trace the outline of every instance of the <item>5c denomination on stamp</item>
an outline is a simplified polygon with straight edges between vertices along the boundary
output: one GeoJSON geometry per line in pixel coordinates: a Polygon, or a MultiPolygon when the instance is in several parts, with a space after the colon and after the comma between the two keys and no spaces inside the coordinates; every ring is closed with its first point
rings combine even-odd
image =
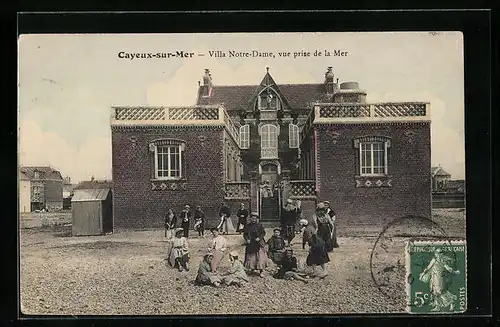
{"type": "Polygon", "coordinates": [[[466,242],[462,240],[437,240],[433,241],[410,241],[406,243],[407,299],[407,311],[411,313],[462,313],[466,311],[467,307],[466,262],[467,264],[466,251],[466,242]]]}

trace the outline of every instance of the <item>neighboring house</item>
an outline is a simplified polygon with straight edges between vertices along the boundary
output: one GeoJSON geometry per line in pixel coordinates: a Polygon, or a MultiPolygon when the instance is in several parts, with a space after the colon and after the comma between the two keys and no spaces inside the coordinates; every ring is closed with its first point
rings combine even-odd
{"type": "Polygon", "coordinates": [[[113,187],[113,182],[109,180],[97,180],[92,177],[91,180],[87,181],[82,181],[73,187],[73,192],[77,190],[81,190],[86,189],[84,190],[95,189],[103,189],[107,188],[112,189],[113,187]]]}
{"type": "Polygon", "coordinates": [[[438,167],[432,167],[431,169],[432,185],[432,191],[441,191],[445,188],[447,183],[450,179],[451,175],[448,173],[439,165],[438,167]]]}
{"type": "Polygon", "coordinates": [[[73,189],[75,185],[71,183],[71,178],[67,176],[67,177],[64,178],[63,183],[63,209],[67,210],[71,208],[71,199],[73,195],[73,189]]]}
{"type": "Polygon", "coordinates": [[[171,207],[178,213],[186,203],[192,206],[202,205],[210,225],[216,221],[221,202],[228,202],[235,213],[240,202],[245,203],[250,210],[259,212],[262,220],[278,224],[282,203],[288,198],[300,200],[305,217],[311,216],[318,201],[329,200],[337,213],[339,224],[371,224],[379,226],[395,218],[410,214],[431,217],[430,115],[428,102],[366,103],[366,92],[360,89],[357,82],[339,83],[329,66],[322,84],[277,84],[268,71],[257,85],[216,86],[208,69],[199,86],[196,105],[185,107],[113,107],[111,120],[114,223],[116,228],[161,227],[165,211],[171,207]]]}
{"type": "Polygon", "coordinates": [[[31,184],[30,180],[26,174],[20,171],[19,176],[19,208],[21,213],[26,213],[31,212],[31,184]]]}
{"type": "Polygon", "coordinates": [[[465,193],[465,180],[448,180],[445,185],[443,189],[444,192],[455,193],[465,193]]]}
{"type": "Polygon", "coordinates": [[[30,182],[30,211],[45,209],[48,209],[49,211],[60,210],[63,208],[63,179],[60,172],[48,166],[42,166],[30,167],[26,166],[20,168],[20,173],[24,175],[30,182]]]}

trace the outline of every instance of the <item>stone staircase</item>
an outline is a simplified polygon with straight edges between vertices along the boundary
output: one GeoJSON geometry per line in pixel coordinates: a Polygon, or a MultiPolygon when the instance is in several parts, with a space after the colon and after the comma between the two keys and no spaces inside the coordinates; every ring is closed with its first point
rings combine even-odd
{"type": "Polygon", "coordinates": [[[260,221],[265,228],[270,228],[274,227],[279,226],[279,205],[277,196],[272,198],[263,198],[261,205],[261,217],[260,221]]]}

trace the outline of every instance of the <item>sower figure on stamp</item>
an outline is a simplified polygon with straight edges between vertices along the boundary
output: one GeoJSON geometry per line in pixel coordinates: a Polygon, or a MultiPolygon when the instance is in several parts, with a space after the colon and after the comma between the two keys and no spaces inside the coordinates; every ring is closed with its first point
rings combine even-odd
{"type": "Polygon", "coordinates": [[[205,224],[205,213],[202,211],[201,206],[197,206],[196,209],[194,216],[194,228],[197,232],[198,230],[198,234],[200,237],[204,236],[205,224]]]}
{"type": "Polygon", "coordinates": [[[234,231],[235,230],[232,221],[230,217],[231,213],[230,209],[226,203],[222,203],[222,205],[220,211],[219,210],[220,221],[219,225],[217,227],[222,234],[228,234],[234,231]]]}
{"type": "Polygon", "coordinates": [[[322,202],[318,203],[315,215],[314,214],[313,219],[317,227],[317,234],[324,242],[326,247],[326,251],[330,253],[333,249],[332,232],[333,227],[333,223],[330,217],[327,213],[325,204],[322,202]]]}
{"type": "Polygon", "coordinates": [[[267,241],[268,249],[268,253],[269,257],[274,263],[278,265],[283,258],[285,254],[285,248],[286,246],[285,241],[281,235],[281,231],[278,227],[273,230],[274,233],[272,237],[267,241]]]}
{"type": "Polygon", "coordinates": [[[458,274],[461,272],[452,268],[452,259],[445,255],[443,255],[441,249],[437,248],[434,252],[434,256],[426,268],[422,272],[419,277],[420,280],[425,283],[429,283],[430,291],[432,295],[432,303],[433,309],[430,311],[441,311],[441,308],[450,307],[450,310],[453,310],[454,303],[457,301],[458,296],[448,291],[448,285],[446,285],[446,274],[458,274]]]}
{"type": "Polygon", "coordinates": [[[182,272],[183,268],[187,271],[189,271],[189,265],[188,267],[189,257],[189,246],[187,240],[183,235],[183,229],[178,227],[175,231],[175,238],[171,240],[171,245],[168,260],[170,264],[173,268],[177,268],[182,272]]]}
{"type": "Polygon", "coordinates": [[[333,226],[331,236],[332,234],[332,240],[334,249],[339,247],[337,240],[337,228],[336,217],[336,213],[331,206],[329,201],[324,201],[325,204],[327,209],[326,210],[327,214],[330,216],[333,226]]]}
{"type": "Polygon", "coordinates": [[[165,236],[167,240],[171,240],[173,236],[173,231],[176,225],[177,218],[175,214],[171,208],[170,208],[165,215],[165,220],[164,224],[165,230],[165,236]]]}
{"type": "Polygon", "coordinates": [[[245,207],[245,205],[246,204],[242,203],[240,204],[240,208],[237,213],[238,219],[238,226],[236,232],[240,233],[241,234],[247,224],[248,215],[249,215],[248,211],[245,207]]]}
{"type": "Polygon", "coordinates": [[[244,237],[246,245],[245,252],[245,260],[244,265],[246,269],[254,271],[258,271],[260,277],[264,277],[263,271],[266,267],[268,258],[265,248],[266,244],[264,240],[265,234],[265,230],[263,226],[259,222],[259,216],[256,212],[250,213],[250,221],[247,225],[244,232],[244,237]]]}
{"type": "Polygon", "coordinates": [[[192,214],[190,210],[190,206],[186,204],[184,208],[181,212],[180,216],[181,222],[181,227],[183,230],[183,234],[185,238],[188,238],[189,234],[189,227],[192,214]]]}
{"type": "Polygon", "coordinates": [[[288,242],[289,246],[295,235],[295,227],[296,221],[298,217],[298,212],[291,199],[288,199],[286,204],[283,208],[281,215],[282,234],[284,239],[288,242]]]}

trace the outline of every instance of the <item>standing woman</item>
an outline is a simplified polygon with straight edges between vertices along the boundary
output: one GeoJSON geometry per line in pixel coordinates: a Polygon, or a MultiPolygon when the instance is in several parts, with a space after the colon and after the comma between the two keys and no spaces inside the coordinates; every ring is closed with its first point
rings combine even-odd
{"type": "Polygon", "coordinates": [[[318,235],[314,234],[308,241],[309,247],[309,253],[307,257],[306,262],[307,266],[309,266],[313,268],[314,275],[323,278],[327,276],[325,265],[326,263],[330,262],[325,244],[325,243],[318,235]],[[319,276],[316,272],[316,266],[319,265],[323,269],[323,274],[319,276]]]}
{"type": "Polygon", "coordinates": [[[321,201],[317,206],[316,212],[313,218],[315,223],[317,227],[317,235],[324,241],[326,248],[326,252],[330,252],[334,249],[332,237],[333,223],[330,217],[327,213],[325,204],[321,201]]]}
{"type": "Polygon", "coordinates": [[[177,218],[172,209],[171,210],[171,207],[165,215],[165,236],[167,240],[171,240],[173,236],[173,230],[175,227],[177,218]]]}
{"type": "Polygon", "coordinates": [[[202,211],[201,206],[197,205],[196,210],[194,216],[194,228],[197,232],[198,230],[198,234],[200,237],[204,236],[205,224],[205,213],[202,211]]]}
{"type": "Polygon", "coordinates": [[[238,226],[236,232],[240,233],[240,235],[243,231],[247,223],[248,215],[249,215],[248,211],[245,207],[245,203],[241,203],[240,208],[237,213],[238,219],[238,226]]]}
{"type": "Polygon", "coordinates": [[[189,228],[190,222],[192,215],[190,210],[190,206],[186,204],[180,215],[181,223],[181,227],[183,230],[183,236],[186,238],[188,238],[189,234],[189,228]]]}
{"type": "Polygon", "coordinates": [[[288,243],[290,245],[295,236],[295,226],[298,214],[297,208],[293,205],[293,200],[289,199],[288,198],[286,206],[283,207],[281,214],[282,232],[281,232],[284,238],[288,243]]]}
{"type": "Polygon", "coordinates": [[[220,220],[221,218],[219,225],[216,227],[222,232],[223,236],[224,234],[228,234],[235,231],[234,226],[231,219],[231,211],[229,207],[228,207],[226,203],[222,203],[222,204],[221,208],[219,212],[220,220]]]}
{"type": "Polygon", "coordinates": [[[245,258],[244,265],[246,269],[254,271],[258,271],[260,277],[264,277],[263,271],[266,267],[268,257],[265,248],[266,244],[264,239],[265,235],[265,231],[263,226],[259,221],[259,215],[255,212],[250,213],[250,221],[245,228],[243,236],[244,236],[246,246],[245,251],[245,258]]]}

